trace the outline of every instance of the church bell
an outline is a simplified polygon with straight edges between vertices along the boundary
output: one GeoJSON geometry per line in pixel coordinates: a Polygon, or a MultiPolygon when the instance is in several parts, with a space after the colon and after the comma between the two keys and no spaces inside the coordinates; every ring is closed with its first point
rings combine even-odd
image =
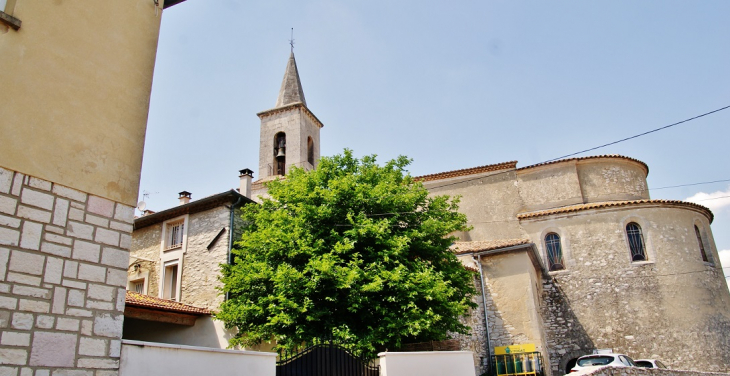
{"type": "Polygon", "coordinates": [[[278,151],[276,155],[277,159],[279,157],[284,157],[285,155],[284,148],[278,148],[278,151]]]}

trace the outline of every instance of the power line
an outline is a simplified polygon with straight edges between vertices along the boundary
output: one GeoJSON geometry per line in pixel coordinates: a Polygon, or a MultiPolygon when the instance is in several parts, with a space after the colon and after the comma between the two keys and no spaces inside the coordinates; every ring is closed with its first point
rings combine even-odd
{"type": "MultiPolygon", "coordinates": [[[[730,105],[724,107],[674,123],[639,134],[609,143],[587,149],[560,157],[537,163],[535,165],[557,161],[563,159],[590,151],[596,150],[604,147],[616,144],[636,138],[681,124],[730,108],[730,105]]],[[[476,177],[478,178],[467,179],[457,182],[449,183],[430,187],[430,189],[440,188],[452,185],[459,184],[473,180],[476,180],[485,177],[476,177]]],[[[515,170],[506,170],[488,176],[491,177],[506,173],[512,172],[515,170]]]]}
{"type": "Polygon", "coordinates": [[[685,184],[672,186],[668,186],[655,188],[651,188],[648,190],[660,190],[664,189],[675,188],[700,185],[716,183],[723,182],[730,182],[730,179],[725,179],[723,180],[719,180],[704,182],[685,184]]]}
{"type": "Polygon", "coordinates": [[[662,130],[700,118],[726,109],[730,108],[730,105],[724,107],[699,115],[671,124],[661,127],[629,137],[605,144],[573,153],[560,157],[548,161],[546,162],[551,162],[587,152],[633,139],[662,130]]]}

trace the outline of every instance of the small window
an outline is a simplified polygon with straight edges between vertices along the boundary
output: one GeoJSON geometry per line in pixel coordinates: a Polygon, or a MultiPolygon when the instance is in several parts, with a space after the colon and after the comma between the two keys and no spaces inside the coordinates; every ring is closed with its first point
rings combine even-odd
{"type": "Polygon", "coordinates": [[[631,221],[626,227],[626,232],[629,244],[631,254],[631,258],[633,262],[640,261],[647,261],[645,246],[643,235],[641,228],[637,223],[631,221]]]}
{"type": "Polygon", "coordinates": [[[314,146],[313,141],[311,137],[308,137],[307,148],[307,159],[309,163],[313,168],[314,166],[314,146]]]}
{"type": "Polygon", "coordinates": [[[565,269],[564,264],[563,257],[559,235],[555,233],[548,233],[545,238],[545,243],[548,260],[549,268],[550,271],[554,271],[561,270],[565,269]]]}
{"type": "Polygon", "coordinates": [[[184,221],[181,221],[173,223],[167,225],[167,245],[166,250],[182,247],[184,230],[184,221]]]}
{"type": "Polygon", "coordinates": [[[274,175],[285,175],[286,173],[285,167],[286,163],[286,136],[284,132],[280,132],[275,135],[274,142],[274,175]]]}
{"type": "Polygon", "coordinates": [[[163,298],[171,300],[178,300],[179,296],[178,291],[178,262],[176,261],[165,263],[164,273],[163,288],[163,298]]]}
{"type": "Polygon", "coordinates": [[[144,294],[144,280],[137,280],[139,281],[134,281],[132,284],[133,291],[140,294],[144,294]]]}
{"type": "Polygon", "coordinates": [[[699,246],[699,248],[703,262],[709,262],[709,260],[706,252],[704,246],[703,241],[700,230],[699,230],[698,226],[695,225],[694,227],[699,246]]]}
{"type": "Polygon", "coordinates": [[[5,12],[5,11],[7,0],[0,0],[0,11],[5,12]]]}

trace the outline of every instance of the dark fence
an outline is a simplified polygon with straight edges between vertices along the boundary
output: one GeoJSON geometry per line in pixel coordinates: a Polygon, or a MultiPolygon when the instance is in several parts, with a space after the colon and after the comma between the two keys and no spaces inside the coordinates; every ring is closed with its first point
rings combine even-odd
{"type": "Polygon", "coordinates": [[[370,365],[371,361],[354,356],[344,347],[331,343],[328,343],[311,346],[297,353],[288,353],[284,352],[280,353],[280,359],[277,363],[276,370],[276,376],[380,376],[379,367],[370,365]]]}

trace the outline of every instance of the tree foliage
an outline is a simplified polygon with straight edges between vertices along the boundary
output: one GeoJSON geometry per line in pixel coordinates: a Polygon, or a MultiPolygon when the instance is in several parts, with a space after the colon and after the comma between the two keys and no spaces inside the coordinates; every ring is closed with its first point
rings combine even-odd
{"type": "Polygon", "coordinates": [[[374,155],[356,159],[348,149],[341,155],[322,158],[316,170],[306,172],[295,168],[284,179],[268,183],[269,199],[264,199],[261,205],[247,205],[243,210],[243,218],[247,224],[240,241],[235,244],[233,265],[223,265],[223,290],[230,296],[216,316],[239,333],[229,341],[231,345],[251,346],[275,339],[279,348],[291,349],[329,337],[347,344],[359,353],[370,356],[382,348],[396,349],[403,343],[445,339],[448,331],[464,333],[469,329],[457,320],[474,306],[472,276],[448,249],[454,240],[450,233],[466,230],[466,216],[457,212],[459,199],[446,196],[429,196],[425,188],[406,173],[405,168],[411,161],[403,156],[379,166],[374,155]]]}

